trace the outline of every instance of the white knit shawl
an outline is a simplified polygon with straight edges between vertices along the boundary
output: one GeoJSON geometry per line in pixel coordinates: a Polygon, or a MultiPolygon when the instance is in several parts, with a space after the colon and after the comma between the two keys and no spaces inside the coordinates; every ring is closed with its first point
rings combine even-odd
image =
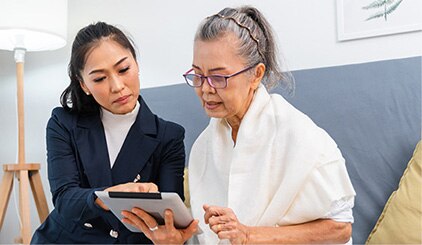
{"type": "Polygon", "coordinates": [[[324,217],[329,212],[332,202],[348,196],[354,196],[355,193],[347,173],[344,159],[336,144],[326,132],[314,124],[310,118],[296,109],[278,94],[269,95],[263,85],[257,89],[250,107],[242,120],[238,133],[235,146],[231,136],[231,128],[224,119],[212,118],[208,126],[196,140],[192,148],[189,161],[189,183],[192,213],[194,217],[200,220],[200,226],[204,233],[198,236],[200,243],[215,244],[219,242],[218,238],[204,222],[203,204],[223,206],[233,210],[242,224],[254,226],[278,226],[302,223],[324,217]]]}

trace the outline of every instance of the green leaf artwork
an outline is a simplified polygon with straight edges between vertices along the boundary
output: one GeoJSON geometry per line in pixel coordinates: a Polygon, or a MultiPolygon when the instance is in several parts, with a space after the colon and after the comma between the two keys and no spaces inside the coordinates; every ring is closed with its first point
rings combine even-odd
{"type": "Polygon", "coordinates": [[[367,21],[378,18],[383,17],[386,22],[387,20],[387,16],[392,13],[396,10],[403,0],[397,0],[399,1],[393,0],[376,0],[368,5],[361,8],[365,10],[376,9],[381,9],[381,11],[379,11],[367,18],[365,21],[367,21]]]}

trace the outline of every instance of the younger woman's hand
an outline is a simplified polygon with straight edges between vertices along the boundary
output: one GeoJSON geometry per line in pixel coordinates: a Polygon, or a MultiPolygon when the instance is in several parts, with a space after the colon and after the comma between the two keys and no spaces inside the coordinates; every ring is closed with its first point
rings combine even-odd
{"type": "Polygon", "coordinates": [[[137,208],[133,208],[131,212],[127,211],[122,211],[123,218],[122,221],[135,227],[145,234],[147,238],[151,240],[155,244],[182,244],[194,235],[198,230],[198,220],[194,220],[187,228],[183,229],[176,229],[174,226],[174,217],[173,212],[169,209],[165,210],[164,217],[165,225],[158,225],[158,224],[154,217],[153,217],[146,212],[141,209],[137,208]]]}
{"type": "MultiPolygon", "coordinates": [[[[150,182],[148,183],[142,183],[136,182],[138,183],[132,182],[128,182],[128,183],[116,185],[108,188],[103,191],[125,192],[158,192],[158,188],[156,184],[150,182]]],[[[103,209],[107,211],[110,209],[98,198],[94,202],[103,209]]]]}
{"type": "Polygon", "coordinates": [[[128,182],[128,183],[117,185],[105,189],[105,191],[124,192],[158,192],[158,188],[157,185],[151,182],[146,183],[134,182],[128,182]]]}

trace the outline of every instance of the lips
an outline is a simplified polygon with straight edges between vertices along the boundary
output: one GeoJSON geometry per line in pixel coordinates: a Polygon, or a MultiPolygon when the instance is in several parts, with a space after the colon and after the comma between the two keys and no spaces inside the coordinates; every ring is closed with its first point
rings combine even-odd
{"type": "Polygon", "coordinates": [[[216,108],[223,103],[221,102],[208,101],[204,101],[204,107],[209,110],[212,110],[216,108]]]}
{"type": "Polygon", "coordinates": [[[126,96],[122,96],[117,99],[118,100],[113,101],[113,103],[126,103],[130,96],[131,95],[124,95],[126,96]]]}

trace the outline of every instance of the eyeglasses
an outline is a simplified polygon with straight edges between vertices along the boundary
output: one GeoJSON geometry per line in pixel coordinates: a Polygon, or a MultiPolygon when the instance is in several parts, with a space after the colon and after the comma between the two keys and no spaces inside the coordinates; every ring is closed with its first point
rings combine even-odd
{"type": "Polygon", "coordinates": [[[247,71],[251,69],[257,65],[256,63],[255,65],[245,68],[240,71],[230,75],[215,75],[205,76],[196,74],[192,74],[193,68],[188,71],[184,74],[183,75],[188,85],[192,87],[200,87],[202,86],[205,79],[206,79],[209,85],[214,88],[218,89],[222,89],[227,87],[228,79],[235,76],[247,71]]]}

